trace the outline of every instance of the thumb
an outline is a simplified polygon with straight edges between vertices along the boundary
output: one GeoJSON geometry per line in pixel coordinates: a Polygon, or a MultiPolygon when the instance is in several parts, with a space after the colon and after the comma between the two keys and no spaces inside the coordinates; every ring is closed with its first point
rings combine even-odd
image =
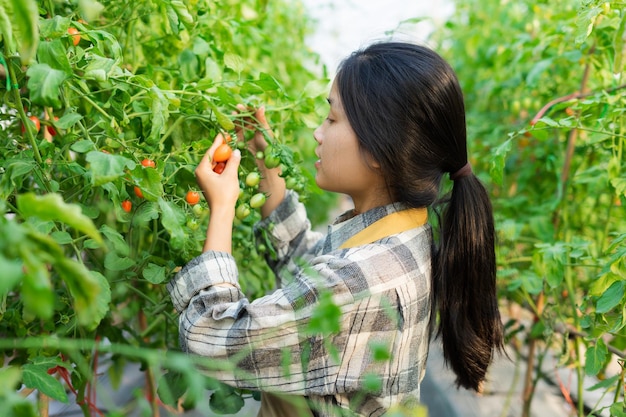
{"type": "Polygon", "coordinates": [[[235,149],[228,160],[225,167],[224,172],[223,174],[230,175],[237,175],[237,171],[240,164],[241,158],[241,152],[239,149],[235,149]]]}

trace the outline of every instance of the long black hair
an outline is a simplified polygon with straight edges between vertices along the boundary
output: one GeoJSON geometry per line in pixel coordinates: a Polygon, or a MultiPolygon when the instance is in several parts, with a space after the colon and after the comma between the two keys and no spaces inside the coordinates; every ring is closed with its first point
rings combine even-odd
{"type": "Polygon", "coordinates": [[[439,237],[433,247],[433,306],[439,314],[437,333],[442,339],[445,360],[457,375],[456,385],[479,391],[495,351],[503,347],[503,328],[498,308],[496,287],[495,235],[492,209],[488,193],[477,177],[468,169],[465,110],[463,95],[455,73],[446,61],[429,48],[410,43],[396,42],[380,42],[355,52],[341,63],[335,80],[345,113],[359,141],[360,147],[377,161],[387,182],[387,188],[393,201],[402,202],[414,207],[430,207],[441,202],[442,180],[446,173],[457,174],[440,222],[439,237]]]}

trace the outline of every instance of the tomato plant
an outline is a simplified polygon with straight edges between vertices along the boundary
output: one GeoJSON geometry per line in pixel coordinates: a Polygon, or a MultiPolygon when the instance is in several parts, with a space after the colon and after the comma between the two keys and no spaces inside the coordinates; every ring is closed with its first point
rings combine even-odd
{"type": "MultiPolygon", "coordinates": [[[[211,386],[224,409],[232,410],[246,393],[223,390],[211,379],[193,380],[197,374],[191,358],[177,357],[177,321],[163,286],[181,266],[200,253],[210,212],[195,199],[188,200],[187,191],[195,187],[194,169],[218,132],[234,132],[235,123],[246,114],[235,115],[238,103],[253,107],[265,105],[275,135],[269,139],[287,176],[312,184],[312,178],[301,171],[302,164],[314,158],[309,138],[328,83],[312,71],[318,59],[303,44],[309,25],[300,6],[290,2],[181,0],[120,0],[67,2],[24,0],[0,0],[0,148],[0,271],[0,351],[8,360],[0,371],[0,401],[7,416],[34,407],[13,389],[22,385],[36,390],[42,400],[75,401],[86,416],[99,413],[93,396],[99,355],[108,354],[111,364],[107,374],[119,381],[127,362],[141,363],[147,380],[143,398],[157,414],[159,397],[173,407],[184,393],[187,408],[205,401],[204,389],[211,386]],[[41,121],[37,129],[21,129],[30,122],[29,114],[41,121]],[[166,369],[184,376],[185,384],[175,383],[166,369]]],[[[251,193],[241,193],[237,224],[233,231],[233,254],[241,265],[241,286],[252,298],[274,287],[274,280],[254,242],[252,227],[261,214],[250,206],[251,193]]],[[[322,194],[311,200],[304,191],[302,197],[319,219],[326,215],[329,198],[322,194]]],[[[256,168],[253,155],[243,151],[241,166],[242,179],[256,168]]]]}

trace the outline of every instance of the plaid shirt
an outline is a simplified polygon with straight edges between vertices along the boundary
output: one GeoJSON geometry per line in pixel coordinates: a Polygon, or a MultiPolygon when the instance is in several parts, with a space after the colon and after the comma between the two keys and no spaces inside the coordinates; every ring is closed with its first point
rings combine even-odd
{"type": "Polygon", "coordinates": [[[176,309],[180,314],[180,340],[183,351],[221,360],[235,361],[240,371],[220,371],[211,375],[238,387],[307,396],[318,417],[337,415],[337,407],[364,416],[380,416],[394,404],[418,401],[428,351],[431,304],[431,233],[428,224],[371,243],[348,249],[338,249],[344,241],[382,217],[399,209],[398,204],[375,208],[361,215],[342,214],[329,228],[326,236],[311,230],[304,207],[293,192],[288,192],[287,197],[271,215],[257,225],[266,230],[277,254],[276,259],[267,261],[276,273],[279,289],[268,295],[250,302],[242,293],[238,284],[238,271],[233,257],[223,252],[208,251],[189,262],[167,286],[176,309]],[[338,320],[338,328],[332,326],[332,319],[325,321],[317,308],[329,307],[338,320]],[[325,324],[330,325],[328,331],[312,332],[325,324]],[[215,285],[226,283],[234,286],[215,285]]]}

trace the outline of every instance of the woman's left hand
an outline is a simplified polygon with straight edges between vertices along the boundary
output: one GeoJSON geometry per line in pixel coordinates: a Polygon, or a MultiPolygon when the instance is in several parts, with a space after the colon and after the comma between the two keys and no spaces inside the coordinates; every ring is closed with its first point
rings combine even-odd
{"type": "Polygon", "coordinates": [[[223,172],[219,174],[213,170],[216,164],[213,160],[213,156],[215,151],[221,144],[225,143],[223,134],[219,133],[216,137],[212,145],[206,153],[197,167],[195,171],[196,179],[206,199],[211,210],[222,208],[234,209],[239,193],[238,167],[241,159],[241,152],[237,149],[232,152],[231,156],[226,162],[223,172]]]}

